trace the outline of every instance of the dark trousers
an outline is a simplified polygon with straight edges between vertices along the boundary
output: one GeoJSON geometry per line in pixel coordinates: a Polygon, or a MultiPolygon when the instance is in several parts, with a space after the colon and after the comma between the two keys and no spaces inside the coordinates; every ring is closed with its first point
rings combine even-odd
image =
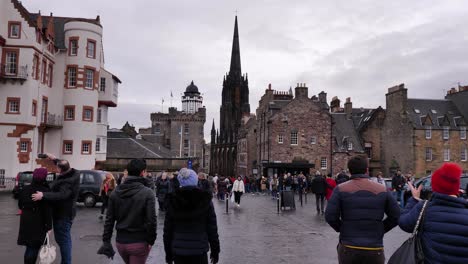
{"type": "Polygon", "coordinates": [[[339,264],[384,264],[385,260],[384,249],[378,250],[366,250],[354,249],[346,247],[340,243],[337,247],[339,264]]]}
{"type": "Polygon", "coordinates": [[[192,256],[174,256],[174,263],[177,264],[208,264],[208,258],[207,254],[202,254],[204,255],[192,256]]]}
{"type": "Polygon", "coordinates": [[[324,212],[324,201],[325,195],[323,194],[315,194],[316,198],[316,208],[318,212],[324,212]]]}
{"type": "Polygon", "coordinates": [[[25,251],[24,258],[24,263],[27,264],[35,264],[36,262],[37,257],[39,253],[40,247],[35,247],[27,246],[25,251]]]}
{"type": "Polygon", "coordinates": [[[234,195],[235,203],[240,204],[241,197],[243,193],[241,192],[234,192],[234,195]]]}
{"type": "Polygon", "coordinates": [[[104,195],[101,196],[102,199],[101,214],[104,214],[105,210],[107,209],[109,198],[108,196],[104,194],[104,195]]]}
{"type": "Polygon", "coordinates": [[[149,248],[147,243],[141,242],[142,243],[138,243],[124,244],[116,243],[117,248],[120,255],[126,264],[145,264],[147,259],[150,252],[150,248],[149,248]]]}
{"type": "Polygon", "coordinates": [[[61,258],[61,264],[72,264],[72,247],[71,232],[72,220],[64,218],[62,219],[53,219],[53,226],[55,239],[60,248],[61,258]]]}

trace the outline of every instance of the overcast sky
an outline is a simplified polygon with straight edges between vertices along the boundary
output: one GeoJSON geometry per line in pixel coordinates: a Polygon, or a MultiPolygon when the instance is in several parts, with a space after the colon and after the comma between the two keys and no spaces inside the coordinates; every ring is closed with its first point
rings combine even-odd
{"type": "Polygon", "coordinates": [[[174,94],[173,105],[181,109],[180,96],[192,79],[203,94],[208,115],[205,127],[205,137],[208,141],[213,117],[218,125],[223,75],[229,70],[235,11],[238,15],[242,69],[249,77],[251,111],[255,112],[259,99],[270,82],[273,89],[286,90],[300,82],[309,86],[309,95],[317,94],[322,90],[328,93],[328,100],[337,95],[343,102],[346,97],[352,97],[353,107],[385,107],[385,94],[388,87],[402,83],[406,83],[410,97],[427,98],[443,98],[445,91],[459,83],[468,85],[468,1],[459,0],[443,1],[386,1],[364,0],[322,1],[300,0],[289,1],[279,0],[239,0],[235,1],[215,0],[194,1],[190,0],[137,0],[127,1],[105,0],[52,0],[44,1],[22,0],[30,12],[41,10],[43,15],[52,12],[57,16],[72,16],[92,18],[99,14],[104,31],[105,68],[121,78],[118,107],[110,110],[110,127],[121,127],[127,120],[137,127],[150,127],[150,112],[161,111],[161,99],[165,99],[164,112],[170,104],[170,92],[174,94]]]}

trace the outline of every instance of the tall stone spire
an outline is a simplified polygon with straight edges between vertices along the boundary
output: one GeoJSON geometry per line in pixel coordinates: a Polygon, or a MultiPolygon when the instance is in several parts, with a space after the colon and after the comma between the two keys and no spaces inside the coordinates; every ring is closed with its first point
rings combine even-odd
{"type": "Polygon", "coordinates": [[[241,75],[241,69],[240,50],[239,39],[238,28],[237,15],[235,18],[234,34],[233,37],[232,51],[231,58],[230,71],[230,75],[242,76],[241,75]]]}

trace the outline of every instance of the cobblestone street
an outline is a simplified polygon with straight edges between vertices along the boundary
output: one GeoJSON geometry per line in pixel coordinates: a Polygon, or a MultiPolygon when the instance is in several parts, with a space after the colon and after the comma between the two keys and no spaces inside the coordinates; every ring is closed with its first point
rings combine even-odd
{"type": "MultiPolygon", "coordinates": [[[[213,200],[217,214],[221,246],[220,263],[257,263],[261,264],[284,263],[337,263],[336,252],[336,246],[338,239],[338,234],[327,225],[323,216],[315,214],[315,202],[309,198],[309,203],[301,207],[299,202],[295,203],[298,209],[284,212],[278,215],[276,209],[276,203],[267,196],[245,194],[239,208],[229,207],[229,214],[225,214],[225,203],[213,200]]],[[[79,205],[79,210],[72,228],[73,246],[73,263],[124,263],[117,254],[113,261],[108,260],[104,257],[96,254],[97,249],[101,245],[102,223],[98,219],[98,208],[89,209],[79,205]]],[[[21,263],[24,248],[16,245],[19,217],[15,215],[16,211],[16,204],[10,195],[0,194],[0,206],[2,210],[0,214],[0,258],[7,261],[1,263],[21,263]]],[[[152,250],[148,263],[164,263],[164,257],[162,241],[162,231],[164,218],[164,214],[158,214],[158,235],[156,243],[152,250]]],[[[387,257],[409,236],[397,227],[386,235],[384,242],[387,257]]],[[[115,238],[114,232],[113,243],[115,238]]]]}

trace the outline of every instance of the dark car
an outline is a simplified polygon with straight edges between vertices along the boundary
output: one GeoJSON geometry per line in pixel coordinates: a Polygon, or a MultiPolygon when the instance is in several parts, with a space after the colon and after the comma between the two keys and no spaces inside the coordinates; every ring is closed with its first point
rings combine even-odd
{"type": "MultiPolygon", "coordinates": [[[[19,192],[22,190],[23,186],[30,185],[32,182],[33,175],[33,171],[25,171],[23,172],[19,172],[16,177],[15,180],[15,185],[12,191],[13,195],[13,196],[16,200],[18,197],[19,192]]],[[[47,179],[46,177],[47,182],[51,182],[55,179],[56,175],[56,174],[51,172],[47,174],[47,179]]]]}
{"type": "Polygon", "coordinates": [[[102,201],[100,195],[99,197],[100,189],[101,185],[105,177],[106,173],[105,171],[93,170],[80,170],[80,186],[78,198],[77,202],[83,202],[86,207],[95,207],[96,203],[102,201]]]}
{"type": "MultiPolygon", "coordinates": [[[[432,195],[431,176],[428,176],[423,178],[417,179],[414,183],[415,188],[417,188],[421,185],[423,186],[421,192],[421,198],[424,199],[429,199],[432,195]]],[[[466,174],[461,176],[460,192],[458,196],[467,198],[467,194],[466,191],[468,187],[468,174],[467,176],[466,174]]],[[[407,188],[406,187],[405,196],[405,201],[411,197],[411,191],[407,188]]]]}

